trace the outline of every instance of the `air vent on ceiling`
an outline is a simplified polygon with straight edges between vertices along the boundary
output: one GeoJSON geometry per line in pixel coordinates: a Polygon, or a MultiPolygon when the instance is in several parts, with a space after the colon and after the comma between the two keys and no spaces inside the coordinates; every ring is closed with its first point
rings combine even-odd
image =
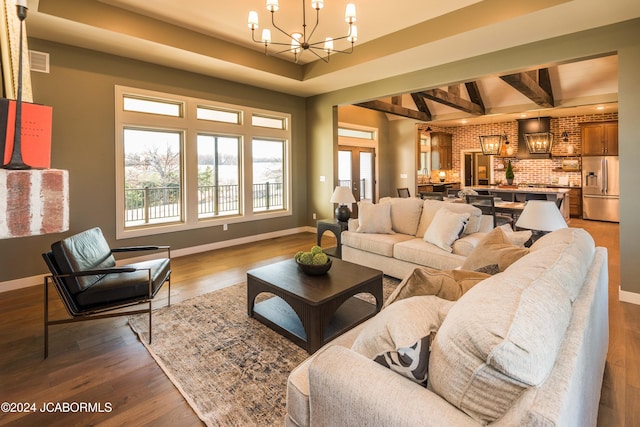
{"type": "Polygon", "coordinates": [[[44,52],[29,50],[29,54],[30,70],[33,71],[45,73],[49,73],[49,54],[44,52]]]}

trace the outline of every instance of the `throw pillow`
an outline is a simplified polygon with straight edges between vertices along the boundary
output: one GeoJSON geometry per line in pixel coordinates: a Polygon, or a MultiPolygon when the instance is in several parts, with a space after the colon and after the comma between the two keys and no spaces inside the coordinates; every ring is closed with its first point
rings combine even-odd
{"type": "Polygon", "coordinates": [[[507,238],[512,244],[517,246],[524,247],[526,242],[531,238],[532,234],[532,230],[514,231],[510,224],[504,224],[499,227],[503,230],[507,238]]]}
{"type": "Polygon", "coordinates": [[[353,350],[369,358],[418,383],[426,385],[429,361],[430,336],[438,330],[446,314],[453,303],[433,296],[418,296],[403,300],[384,309],[371,319],[356,338],[352,346],[353,350]]]}
{"type": "Polygon", "coordinates": [[[416,236],[417,237],[423,238],[435,215],[439,209],[444,208],[457,213],[469,213],[469,219],[462,234],[467,235],[472,234],[480,231],[482,224],[482,213],[480,209],[474,206],[464,203],[459,203],[426,199],[424,202],[416,236]]]}
{"type": "Polygon", "coordinates": [[[499,271],[502,272],[513,263],[522,257],[529,253],[529,249],[517,246],[511,243],[502,229],[499,227],[493,230],[484,237],[466,259],[461,268],[464,270],[476,270],[487,265],[498,264],[499,271]]]}
{"type": "Polygon", "coordinates": [[[361,233],[390,234],[396,234],[392,229],[391,218],[391,205],[387,203],[383,204],[359,203],[358,205],[359,219],[359,224],[356,232],[361,233]]]}
{"type": "Polygon", "coordinates": [[[423,203],[423,200],[418,198],[394,198],[387,197],[380,199],[380,204],[387,203],[391,204],[391,218],[392,228],[395,232],[404,234],[415,235],[417,230],[421,215],[423,203]]]}
{"type": "Polygon", "coordinates": [[[478,283],[486,278],[490,277],[490,274],[479,272],[460,270],[440,270],[428,267],[417,267],[406,277],[402,281],[391,294],[384,305],[386,307],[395,302],[415,296],[422,296],[433,295],[443,299],[454,301],[458,300],[461,296],[478,283]]]}
{"type": "Polygon", "coordinates": [[[457,213],[453,212],[448,209],[443,207],[437,211],[424,236],[424,240],[429,243],[433,244],[448,252],[452,252],[452,245],[455,240],[459,238],[469,218],[469,213],[457,213]]]}

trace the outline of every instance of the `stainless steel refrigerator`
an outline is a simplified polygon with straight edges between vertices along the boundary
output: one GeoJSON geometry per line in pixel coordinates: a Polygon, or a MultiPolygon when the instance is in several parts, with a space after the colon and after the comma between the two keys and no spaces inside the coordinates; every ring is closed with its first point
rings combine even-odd
{"type": "Polygon", "coordinates": [[[583,219],[599,220],[615,222],[619,222],[619,162],[617,156],[590,156],[582,158],[582,183],[583,215],[583,219]]]}

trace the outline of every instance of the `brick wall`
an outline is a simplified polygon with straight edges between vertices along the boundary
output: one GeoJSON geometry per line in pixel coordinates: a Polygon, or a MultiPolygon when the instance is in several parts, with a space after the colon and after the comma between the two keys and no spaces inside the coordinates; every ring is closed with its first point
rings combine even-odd
{"type": "Polygon", "coordinates": [[[69,227],[68,171],[51,169],[39,170],[8,170],[0,169],[0,239],[17,237],[21,237],[66,231],[69,227]]]}
{"type": "MultiPolygon", "coordinates": [[[[448,181],[460,181],[462,176],[462,168],[460,156],[461,150],[476,150],[480,149],[479,136],[483,135],[506,134],[516,155],[518,146],[518,123],[514,121],[507,122],[472,125],[465,125],[457,127],[441,127],[430,125],[433,131],[441,131],[451,133],[453,137],[453,169],[446,172],[448,181]]],[[[520,159],[510,158],[515,174],[515,183],[543,183],[548,184],[557,183],[560,176],[568,176],[570,184],[581,186],[581,172],[561,171],[563,158],[541,159],[520,159]]],[[[568,155],[567,146],[572,145],[577,155],[581,152],[581,137],[579,123],[588,122],[618,120],[618,112],[612,113],[562,117],[551,119],[551,131],[554,135],[552,154],[556,156],[568,155]],[[561,134],[566,131],[569,138],[567,142],[563,141],[561,134]]],[[[505,181],[504,169],[500,169],[496,166],[501,163],[505,166],[507,160],[496,157],[494,161],[494,169],[493,173],[494,181],[505,181]]],[[[431,179],[434,183],[439,179],[437,171],[432,171],[431,179]]]]}

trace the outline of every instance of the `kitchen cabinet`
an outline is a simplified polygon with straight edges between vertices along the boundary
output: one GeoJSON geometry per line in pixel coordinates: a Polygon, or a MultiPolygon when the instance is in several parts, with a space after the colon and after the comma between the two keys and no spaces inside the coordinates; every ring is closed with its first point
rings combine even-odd
{"type": "Polygon", "coordinates": [[[441,132],[430,132],[431,146],[431,170],[448,170],[452,169],[452,134],[441,132]]]}
{"type": "Polygon", "coordinates": [[[581,188],[570,188],[569,198],[570,216],[578,218],[582,217],[582,192],[581,188]]]}
{"type": "Polygon", "coordinates": [[[444,183],[436,182],[425,184],[418,184],[417,186],[416,197],[422,192],[444,192],[448,189],[453,189],[460,190],[461,187],[460,182],[442,182],[444,183]]]}
{"type": "Polygon", "coordinates": [[[582,155],[585,156],[618,155],[618,121],[608,121],[606,122],[598,122],[580,123],[581,133],[582,155]]]}

